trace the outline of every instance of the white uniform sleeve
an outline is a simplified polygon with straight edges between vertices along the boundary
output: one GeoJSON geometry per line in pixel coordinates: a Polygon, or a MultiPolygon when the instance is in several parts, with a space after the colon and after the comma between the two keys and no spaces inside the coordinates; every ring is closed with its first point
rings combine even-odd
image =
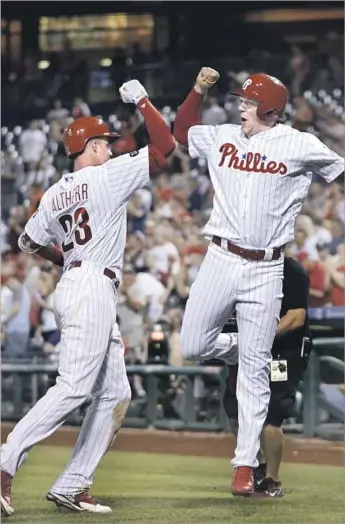
{"type": "Polygon", "coordinates": [[[149,168],[149,151],[147,146],[131,153],[122,155],[110,160],[104,164],[106,171],[106,178],[109,189],[113,196],[123,202],[128,201],[132,194],[138,189],[145,187],[150,183],[149,168]]]}
{"type": "Polygon", "coordinates": [[[330,183],[344,172],[344,159],[338,155],[338,154],[331,150],[316,137],[310,134],[309,139],[308,148],[306,157],[307,169],[320,176],[330,183]]]}
{"type": "Polygon", "coordinates": [[[49,228],[50,222],[49,213],[49,209],[47,203],[47,193],[42,198],[39,206],[37,210],[30,218],[25,227],[25,231],[30,238],[37,244],[44,246],[49,245],[53,240],[53,235],[49,228]]]}
{"type": "Polygon", "coordinates": [[[218,126],[204,125],[197,125],[191,127],[188,131],[188,141],[189,153],[192,158],[203,157],[207,157],[210,153],[211,149],[216,137],[218,126]]]}

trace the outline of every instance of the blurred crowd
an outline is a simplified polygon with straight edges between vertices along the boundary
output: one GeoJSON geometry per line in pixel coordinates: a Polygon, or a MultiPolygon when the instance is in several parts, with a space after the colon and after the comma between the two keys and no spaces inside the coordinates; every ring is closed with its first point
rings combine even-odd
{"type": "MultiPolygon", "coordinates": [[[[135,193],[128,204],[128,233],[122,281],[119,291],[118,319],[127,351],[127,362],[148,362],[148,342],[153,333],[161,333],[168,339],[170,364],[182,365],[179,336],[184,307],[192,284],[198,272],[207,246],[201,231],[211,212],[213,192],[206,163],[203,159],[192,160],[184,147],[179,145],[169,161],[167,170],[151,181],[150,186],[135,193]]],[[[63,151],[62,132],[71,120],[92,113],[86,100],[78,97],[70,108],[57,99],[53,102],[44,120],[32,120],[27,126],[3,127],[1,131],[2,148],[1,243],[2,264],[1,279],[1,339],[4,358],[30,358],[35,355],[54,361],[58,356],[60,336],[53,313],[54,290],[62,272],[37,256],[29,256],[19,251],[17,242],[27,220],[35,211],[45,190],[73,167],[63,151]]],[[[310,275],[310,307],[344,306],[344,284],[345,262],[344,227],[345,212],[343,188],[336,183],[328,185],[314,176],[309,196],[297,221],[294,241],[285,251],[301,262],[310,275]]],[[[291,65],[301,74],[295,73],[293,93],[288,109],[286,122],[299,129],[313,132],[338,153],[344,155],[345,126],[342,89],[338,86],[330,90],[311,90],[306,83],[308,67],[298,54],[291,65]]],[[[138,149],[148,143],[148,137],[140,114],[124,105],[120,105],[106,116],[110,124],[123,135],[113,146],[114,156],[138,149]]],[[[237,105],[228,90],[242,84],[248,72],[242,71],[235,73],[230,71],[227,76],[227,89],[225,95],[215,91],[207,97],[201,115],[202,123],[215,125],[227,122],[237,123],[239,119],[237,105]]],[[[166,106],[160,109],[168,124],[173,126],[176,108],[166,106]]],[[[140,395],[140,379],[135,388],[140,395]]]]}

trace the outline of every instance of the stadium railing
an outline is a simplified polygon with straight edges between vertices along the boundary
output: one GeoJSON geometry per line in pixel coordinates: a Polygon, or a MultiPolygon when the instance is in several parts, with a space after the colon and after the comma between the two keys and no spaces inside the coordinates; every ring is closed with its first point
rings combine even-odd
{"type": "MultiPolygon", "coordinates": [[[[228,422],[222,406],[222,401],[225,384],[225,368],[221,366],[195,366],[175,367],[164,365],[136,365],[126,367],[130,380],[135,375],[141,376],[145,386],[146,396],[132,401],[125,423],[126,427],[133,427],[196,431],[229,431],[228,422]],[[202,416],[196,406],[195,383],[197,379],[203,383],[207,393],[203,400],[202,416]]],[[[337,385],[323,384],[321,380],[321,365],[329,365],[344,377],[344,362],[333,356],[334,350],[344,347],[344,337],[337,338],[321,338],[314,341],[315,351],[312,352],[308,368],[300,387],[303,400],[302,421],[288,426],[289,432],[298,433],[308,437],[315,437],[337,439],[343,432],[345,398],[339,390],[337,385]],[[319,420],[321,411],[328,413],[327,422],[319,420]],[[322,356],[322,350],[328,354],[322,356]]],[[[57,374],[57,364],[34,360],[29,362],[2,362],[1,370],[2,376],[2,421],[15,421],[20,419],[54,382],[57,374]]],[[[84,415],[83,409],[79,409],[67,420],[68,424],[80,424],[84,415]]]]}

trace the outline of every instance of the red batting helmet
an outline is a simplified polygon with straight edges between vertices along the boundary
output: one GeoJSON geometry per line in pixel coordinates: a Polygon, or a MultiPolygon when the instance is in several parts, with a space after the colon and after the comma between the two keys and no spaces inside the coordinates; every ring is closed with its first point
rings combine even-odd
{"type": "Polygon", "coordinates": [[[283,116],[288,99],[288,91],[285,85],[278,79],[269,75],[261,73],[251,75],[246,79],[241,88],[232,92],[234,94],[255,101],[259,103],[257,111],[258,118],[264,119],[270,113],[275,112],[279,117],[283,116]]]}
{"type": "Polygon", "coordinates": [[[101,118],[91,117],[83,117],[75,120],[65,129],[63,137],[66,153],[69,158],[71,158],[75,155],[83,152],[88,141],[94,138],[107,138],[110,142],[114,142],[120,135],[110,131],[109,127],[101,118]]]}

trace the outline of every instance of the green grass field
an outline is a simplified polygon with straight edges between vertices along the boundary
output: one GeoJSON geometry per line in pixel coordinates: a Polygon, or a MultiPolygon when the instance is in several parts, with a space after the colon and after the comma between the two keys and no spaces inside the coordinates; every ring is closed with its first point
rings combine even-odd
{"type": "Polygon", "coordinates": [[[344,523],[344,496],[345,488],[343,468],[303,465],[283,465],[282,478],[285,488],[285,497],[281,499],[252,500],[232,497],[229,492],[231,469],[228,461],[220,459],[201,458],[171,455],[159,455],[111,452],[104,458],[97,472],[92,492],[94,496],[113,508],[113,513],[109,515],[78,514],[58,511],[54,504],[45,501],[45,494],[67,461],[69,450],[44,446],[35,448],[30,454],[28,461],[18,473],[13,484],[13,498],[15,513],[7,522],[32,524],[47,523],[117,523],[172,523],[282,523],[344,523]]]}

